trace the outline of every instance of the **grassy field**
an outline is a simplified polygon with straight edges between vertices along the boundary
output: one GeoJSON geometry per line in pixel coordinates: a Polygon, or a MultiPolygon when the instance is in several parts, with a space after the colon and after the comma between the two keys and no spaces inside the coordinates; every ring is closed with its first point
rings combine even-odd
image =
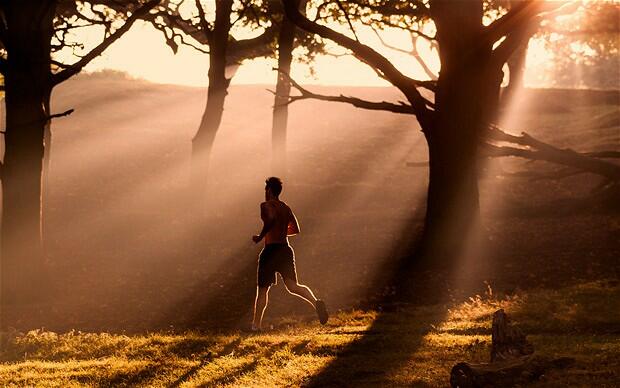
{"type": "Polygon", "coordinates": [[[551,371],[531,386],[540,387],[615,387],[620,380],[620,287],[614,280],[578,284],[558,290],[534,290],[508,295],[495,295],[490,287],[485,295],[477,295],[465,303],[416,307],[405,305],[396,306],[390,311],[339,311],[325,327],[318,325],[309,315],[275,321],[272,327],[259,334],[248,334],[236,331],[213,333],[190,332],[179,334],[161,332],[134,336],[102,333],[96,334],[73,332],[58,335],[52,332],[34,331],[14,336],[2,356],[3,363],[0,367],[0,384],[4,386],[252,386],[447,386],[452,365],[460,361],[483,362],[489,358],[491,317],[494,311],[502,307],[525,331],[539,354],[575,357],[576,363],[568,369],[551,371]]]}

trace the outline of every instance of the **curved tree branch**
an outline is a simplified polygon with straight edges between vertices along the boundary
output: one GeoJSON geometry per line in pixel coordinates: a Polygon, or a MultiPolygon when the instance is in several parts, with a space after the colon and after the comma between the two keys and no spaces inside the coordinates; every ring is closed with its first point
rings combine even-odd
{"type": "Polygon", "coordinates": [[[240,40],[232,40],[229,44],[227,51],[227,63],[236,63],[246,59],[250,59],[262,57],[270,55],[274,53],[273,45],[272,44],[276,38],[277,34],[277,27],[274,24],[264,30],[264,32],[258,36],[253,38],[240,40]]]}
{"type": "MultiPolygon", "coordinates": [[[[617,181],[620,180],[620,165],[592,157],[592,153],[580,153],[570,149],[561,149],[541,141],[524,132],[519,136],[510,134],[502,130],[498,126],[491,125],[489,128],[489,140],[512,143],[521,147],[509,146],[499,146],[488,143],[482,144],[482,149],[493,156],[515,156],[525,158],[532,160],[542,160],[601,175],[611,180],[617,181]]],[[[609,155],[605,153],[602,155],[609,155]]]]}
{"type": "Polygon", "coordinates": [[[346,8],[345,8],[340,0],[335,0],[336,3],[343,14],[356,41],[360,41],[358,37],[352,22],[347,12],[346,8]]]}
{"type": "Polygon", "coordinates": [[[337,96],[324,95],[312,92],[303,87],[297,82],[289,76],[285,72],[279,71],[281,75],[288,79],[292,86],[300,92],[301,94],[297,96],[288,96],[288,101],[284,105],[288,105],[296,101],[307,99],[314,99],[324,101],[338,102],[350,104],[356,107],[364,109],[373,110],[389,111],[389,112],[415,115],[415,112],[412,106],[403,102],[398,103],[398,104],[385,101],[377,102],[368,101],[353,97],[341,95],[337,96]]]}
{"type": "Polygon", "coordinates": [[[490,43],[494,43],[503,37],[529,20],[533,19],[541,10],[541,6],[542,2],[539,0],[525,0],[517,3],[511,7],[510,11],[500,18],[488,25],[485,29],[485,36],[490,43]]]}
{"type": "Polygon", "coordinates": [[[418,119],[423,127],[429,124],[431,110],[428,107],[430,102],[422,96],[416,87],[419,86],[419,82],[408,77],[403,74],[386,58],[374,50],[372,48],[322,25],[313,22],[305,17],[297,8],[294,1],[288,0],[283,0],[285,12],[288,18],[301,28],[307,31],[317,34],[338,44],[352,51],[354,55],[374,69],[379,70],[383,77],[403,92],[407,98],[418,119]]]}
{"type": "Polygon", "coordinates": [[[80,72],[85,66],[98,56],[113,43],[126,33],[137,20],[144,18],[161,0],[151,0],[136,9],[123,25],[105,39],[97,46],[77,62],[57,73],[52,75],[51,80],[53,86],[57,85],[80,72]]]}
{"type": "Polygon", "coordinates": [[[554,4],[548,4],[551,2],[543,2],[539,0],[529,0],[518,3],[505,15],[491,24],[486,28],[485,35],[493,43],[505,36],[507,38],[497,46],[493,52],[493,61],[496,67],[501,67],[518,47],[529,39],[538,29],[542,20],[552,17],[573,12],[579,4],[558,2],[554,4]]]}
{"type": "MultiPolygon", "coordinates": [[[[427,76],[432,80],[436,80],[438,77],[430,68],[426,62],[419,53],[417,47],[417,42],[420,36],[415,33],[417,32],[410,31],[410,33],[412,48],[409,50],[398,47],[390,44],[385,41],[378,30],[378,29],[373,26],[370,26],[372,30],[375,34],[382,45],[389,49],[405,54],[412,56],[418,63],[427,76]]],[[[434,43],[434,40],[429,42],[434,43]]]]}

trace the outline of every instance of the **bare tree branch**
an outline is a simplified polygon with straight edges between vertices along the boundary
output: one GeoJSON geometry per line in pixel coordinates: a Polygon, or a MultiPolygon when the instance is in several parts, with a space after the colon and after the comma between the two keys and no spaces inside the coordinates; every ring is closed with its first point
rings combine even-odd
{"type": "Polygon", "coordinates": [[[72,109],[69,109],[61,113],[52,114],[47,117],[47,121],[49,121],[55,118],[58,118],[70,115],[70,113],[71,115],[74,111],[73,107],[72,109]]]}
{"type": "MultiPolygon", "coordinates": [[[[373,31],[379,40],[382,45],[392,50],[405,54],[412,56],[418,63],[422,69],[431,80],[435,80],[439,77],[430,69],[425,60],[422,58],[417,49],[417,40],[419,39],[418,35],[414,32],[410,32],[412,48],[411,50],[404,49],[390,44],[386,42],[380,34],[379,30],[373,26],[371,26],[372,31],[373,31]]],[[[432,44],[437,42],[431,41],[432,44]]]]}
{"type": "Polygon", "coordinates": [[[498,45],[493,52],[493,61],[496,67],[501,67],[518,47],[529,40],[532,35],[538,30],[541,21],[547,18],[573,12],[579,4],[573,3],[567,3],[559,2],[552,4],[529,0],[517,4],[507,14],[490,25],[486,29],[486,35],[494,43],[503,36],[507,36],[505,40],[498,45]]]}
{"type": "MultiPolygon", "coordinates": [[[[168,9],[147,15],[144,19],[152,23],[154,27],[163,33],[169,46],[176,52],[178,48],[178,42],[193,48],[203,53],[208,53],[209,51],[192,43],[186,39],[184,35],[192,38],[202,45],[209,45],[213,38],[213,30],[207,19],[206,11],[200,0],[196,0],[196,6],[198,14],[198,21],[184,18],[174,9],[168,9]]],[[[267,56],[273,53],[273,42],[277,34],[277,25],[273,23],[259,35],[253,38],[237,40],[230,36],[227,48],[227,64],[239,63],[244,60],[267,56]]]]}
{"type": "Polygon", "coordinates": [[[65,64],[61,62],[54,60],[50,60],[51,64],[58,67],[59,68],[64,69],[69,67],[70,65],[65,64]]]}
{"type": "MultiPolygon", "coordinates": [[[[428,65],[424,59],[419,53],[417,47],[417,42],[419,37],[412,33],[411,36],[412,49],[411,54],[416,60],[428,77],[432,80],[437,80],[438,76],[428,65]]],[[[431,41],[431,49],[435,49],[438,53],[437,41],[431,41]]]]}
{"type": "Polygon", "coordinates": [[[498,126],[489,126],[489,139],[496,141],[513,143],[526,148],[510,146],[499,146],[488,143],[481,145],[482,149],[495,156],[515,156],[535,160],[542,160],[602,175],[611,180],[620,180],[620,165],[612,163],[589,156],[586,154],[577,152],[571,149],[561,149],[536,139],[530,135],[524,132],[519,136],[513,135],[501,130],[498,126]]]}
{"type": "Polygon", "coordinates": [[[203,31],[210,31],[210,27],[208,24],[207,17],[206,19],[205,11],[200,1],[201,0],[196,0],[195,2],[198,10],[200,21],[201,27],[203,31]]]}
{"type": "MultiPolygon", "coordinates": [[[[42,121],[45,122],[51,121],[53,119],[62,117],[67,116],[73,113],[74,109],[73,108],[60,113],[59,113],[48,115],[42,120],[38,120],[25,123],[17,126],[13,126],[12,128],[19,128],[24,126],[28,126],[42,121]]],[[[0,130],[0,134],[6,134],[6,129],[2,129],[4,130],[0,130]]]]}
{"type": "Polygon", "coordinates": [[[365,26],[366,25],[370,27],[374,27],[372,23],[382,24],[380,25],[401,29],[399,30],[404,30],[413,34],[415,34],[431,42],[436,42],[436,38],[420,31],[420,30],[415,28],[411,28],[408,26],[404,26],[384,20],[372,19],[370,21],[362,22],[365,26]]]}
{"type": "Polygon", "coordinates": [[[374,102],[363,100],[358,98],[341,95],[337,96],[333,96],[318,94],[310,91],[306,89],[284,72],[280,71],[278,72],[287,79],[295,89],[296,89],[302,94],[295,96],[288,96],[288,101],[283,105],[288,105],[296,101],[307,99],[314,99],[326,101],[346,103],[362,109],[387,111],[397,113],[414,115],[415,112],[412,106],[402,102],[398,103],[399,104],[384,101],[380,102],[374,102]]]}
{"type": "Polygon", "coordinates": [[[517,28],[530,19],[533,19],[541,10],[541,2],[539,1],[528,0],[519,2],[512,6],[508,13],[488,25],[485,29],[485,35],[489,42],[494,43],[509,33],[515,28],[517,28]]]}
{"type": "Polygon", "coordinates": [[[360,59],[366,63],[372,68],[379,70],[387,80],[403,92],[409,101],[418,119],[423,127],[430,126],[430,119],[431,111],[428,107],[430,102],[423,97],[417,89],[418,82],[404,75],[386,58],[368,46],[352,39],[329,28],[311,21],[304,16],[297,8],[294,1],[290,0],[283,0],[285,12],[288,18],[304,30],[314,33],[331,40],[344,47],[350,50],[360,59]]]}
{"type": "Polygon", "coordinates": [[[385,41],[378,30],[379,29],[373,26],[370,26],[372,31],[373,31],[380,42],[385,47],[398,52],[405,54],[411,55],[411,51],[406,49],[401,48],[390,44],[385,41]]]}
{"type": "Polygon", "coordinates": [[[349,27],[353,34],[357,42],[361,42],[360,41],[355,30],[347,11],[340,0],[335,0],[339,8],[342,12],[349,26],[349,27]]]}
{"type": "Polygon", "coordinates": [[[266,28],[262,34],[254,38],[239,40],[231,40],[227,49],[227,63],[237,63],[245,59],[250,59],[268,56],[274,52],[273,47],[271,44],[275,39],[277,35],[277,29],[275,25],[266,28]]]}
{"type": "Polygon", "coordinates": [[[91,61],[98,56],[114,42],[129,30],[136,20],[143,18],[153,8],[161,1],[159,0],[151,0],[138,8],[127,20],[123,25],[110,35],[101,43],[78,61],[60,72],[52,75],[52,85],[57,85],[78,73],[91,61]]]}
{"type": "Polygon", "coordinates": [[[146,15],[145,20],[152,22],[154,25],[158,25],[161,27],[168,27],[174,30],[178,30],[194,39],[201,44],[208,45],[212,35],[211,28],[208,23],[202,21],[198,24],[203,26],[202,27],[196,26],[191,20],[185,19],[176,13],[172,14],[162,11],[152,14],[146,15]],[[158,18],[164,19],[162,24],[158,23],[158,18]],[[204,29],[205,25],[209,29],[204,29]]]}

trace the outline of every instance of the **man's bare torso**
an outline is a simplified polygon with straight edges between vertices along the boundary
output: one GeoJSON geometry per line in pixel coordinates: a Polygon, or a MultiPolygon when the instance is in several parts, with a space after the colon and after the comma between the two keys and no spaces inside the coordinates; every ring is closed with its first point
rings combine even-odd
{"type": "Polygon", "coordinates": [[[295,217],[291,209],[284,202],[277,200],[269,200],[261,204],[261,218],[266,223],[271,223],[271,227],[265,236],[265,244],[274,244],[279,243],[284,244],[288,244],[288,237],[297,234],[299,230],[295,217]]]}

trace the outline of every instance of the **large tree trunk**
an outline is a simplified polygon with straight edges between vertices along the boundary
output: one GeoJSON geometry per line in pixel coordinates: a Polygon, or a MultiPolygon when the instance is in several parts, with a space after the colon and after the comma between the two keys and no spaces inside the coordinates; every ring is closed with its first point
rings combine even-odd
{"type": "Polygon", "coordinates": [[[425,232],[426,248],[430,248],[433,255],[456,255],[475,233],[479,215],[479,206],[477,152],[479,142],[486,124],[495,112],[501,80],[501,73],[492,70],[490,65],[491,45],[482,43],[482,7],[480,2],[463,2],[435,1],[432,8],[437,26],[437,36],[440,47],[441,70],[435,98],[436,112],[432,128],[424,128],[429,148],[429,183],[425,232]]]}
{"type": "Polygon", "coordinates": [[[227,48],[231,24],[230,17],[232,6],[232,0],[221,0],[216,3],[216,16],[210,48],[210,60],[208,76],[209,81],[207,102],[198,131],[192,141],[192,190],[200,208],[204,210],[206,205],[206,191],[210,157],[215,138],[222,119],[225,99],[230,81],[226,76],[227,59],[227,48]]]}
{"type": "MultiPolygon", "coordinates": [[[[2,170],[3,205],[2,210],[1,286],[3,313],[4,307],[10,304],[21,304],[31,301],[40,294],[42,285],[40,277],[42,273],[41,220],[41,178],[44,149],[44,131],[48,118],[45,108],[49,103],[51,90],[50,75],[50,48],[55,2],[42,2],[31,0],[15,3],[11,2],[4,8],[8,32],[6,45],[8,53],[5,75],[6,111],[5,153],[2,170]]],[[[4,318],[2,322],[3,327],[7,322],[4,318]]]]}

